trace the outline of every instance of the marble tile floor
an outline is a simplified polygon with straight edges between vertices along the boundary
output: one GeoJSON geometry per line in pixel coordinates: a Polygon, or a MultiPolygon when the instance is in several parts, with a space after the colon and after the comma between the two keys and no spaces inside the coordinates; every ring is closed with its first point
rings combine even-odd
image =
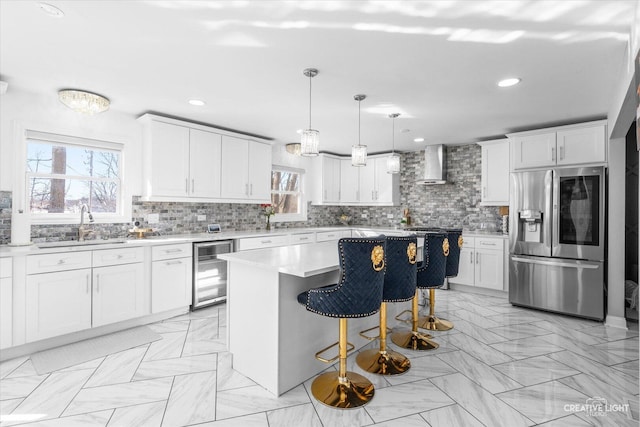
{"type": "MultiPolygon", "coordinates": [[[[161,340],[47,374],[37,375],[28,356],[0,363],[0,427],[17,425],[47,427],[90,426],[199,426],[203,427],[358,426],[438,427],[443,426],[639,426],[639,345],[637,323],[626,331],[608,328],[597,322],[514,307],[503,297],[478,295],[452,290],[437,291],[436,314],[454,322],[455,329],[445,332],[431,332],[441,348],[433,351],[417,352],[399,350],[389,341],[390,348],[408,355],[413,366],[405,375],[386,377],[363,373],[355,363],[355,353],[349,357],[348,368],[371,378],[376,388],[375,398],[366,407],[350,410],[336,410],[317,403],[310,393],[312,379],[277,398],[232,368],[232,357],[226,350],[226,306],[215,306],[150,325],[161,336],[161,340]],[[607,402],[610,410],[603,413],[587,413],[593,399],[607,402]]],[[[366,347],[377,347],[376,341],[366,347]]]]}

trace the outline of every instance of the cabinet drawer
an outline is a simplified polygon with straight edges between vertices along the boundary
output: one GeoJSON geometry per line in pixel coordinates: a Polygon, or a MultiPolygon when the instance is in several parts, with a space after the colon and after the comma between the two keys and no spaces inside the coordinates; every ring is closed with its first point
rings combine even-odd
{"type": "Polygon", "coordinates": [[[238,241],[237,250],[239,251],[256,249],[272,247],[283,246],[287,245],[289,242],[289,236],[285,235],[280,235],[278,236],[269,236],[239,239],[238,241]]]}
{"type": "Polygon", "coordinates": [[[123,264],[135,263],[143,261],[144,251],[142,247],[133,247],[129,248],[122,248],[93,251],[93,267],[99,267],[123,264]]]}
{"type": "Polygon", "coordinates": [[[483,237],[475,239],[475,249],[490,249],[503,251],[503,244],[504,240],[499,238],[486,238],[483,237]]]}
{"type": "Polygon", "coordinates": [[[298,244],[311,243],[315,242],[315,233],[302,233],[298,234],[295,234],[291,235],[291,239],[290,243],[293,244],[298,244]]]}
{"type": "Polygon", "coordinates": [[[37,274],[49,272],[53,272],[86,268],[91,268],[91,260],[92,256],[90,251],[84,252],[68,252],[51,254],[33,255],[27,257],[27,274],[37,274]]]}
{"type": "Polygon", "coordinates": [[[12,258],[8,257],[4,258],[0,258],[0,278],[8,278],[12,276],[12,258]]]}
{"type": "Polygon", "coordinates": [[[152,246],[152,261],[186,257],[192,257],[192,243],[181,243],[179,244],[164,245],[152,246]]]}
{"type": "Polygon", "coordinates": [[[476,239],[477,238],[464,235],[462,235],[463,241],[463,248],[474,248],[476,243],[476,239]]]}
{"type": "Polygon", "coordinates": [[[343,237],[351,237],[351,233],[350,230],[346,231],[336,230],[337,231],[332,231],[320,232],[316,233],[316,241],[319,242],[337,240],[343,237]]]}

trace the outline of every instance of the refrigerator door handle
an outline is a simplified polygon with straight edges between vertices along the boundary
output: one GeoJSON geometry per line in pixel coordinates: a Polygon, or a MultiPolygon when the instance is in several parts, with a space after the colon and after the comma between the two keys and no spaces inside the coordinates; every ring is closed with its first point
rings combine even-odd
{"type": "Polygon", "coordinates": [[[516,256],[512,256],[511,258],[513,262],[518,262],[559,267],[579,268],[588,269],[598,269],[601,263],[578,260],[574,261],[564,260],[536,259],[522,257],[516,256]]]}
{"type": "Polygon", "coordinates": [[[555,175],[553,170],[548,170],[545,175],[545,194],[546,192],[545,210],[547,218],[542,217],[544,222],[543,227],[543,239],[546,249],[547,255],[552,255],[552,237],[553,233],[552,226],[557,222],[557,218],[554,201],[554,183],[555,175]]]}

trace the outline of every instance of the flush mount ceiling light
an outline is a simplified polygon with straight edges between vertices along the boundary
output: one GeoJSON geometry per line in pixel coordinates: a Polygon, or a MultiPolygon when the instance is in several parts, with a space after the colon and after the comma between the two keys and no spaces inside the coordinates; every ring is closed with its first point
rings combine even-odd
{"type": "Polygon", "coordinates": [[[41,10],[47,14],[54,17],[64,17],[64,12],[60,9],[50,4],[41,2],[38,4],[41,10]]]}
{"type": "Polygon", "coordinates": [[[301,155],[301,143],[289,143],[285,145],[285,147],[286,151],[291,154],[296,155],[301,155]]]}
{"type": "Polygon", "coordinates": [[[367,154],[367,146],[361,144],[361,101],[365,99],[367,95],[359,94],[354,96],[354,100],[358,101],[358,144],[352,146],[352,166],[358,166],[356,167],[366,166],[367,154]]]}
{"type": "Polygon", "coordinates": [[[110,101],[106,97],[93,93],[80,90],[73,90],[65,89],[58,92],[59,99],[63,104],[77,112],[90,115],[103,112],[109,109],[110,101]]]}
{"type": "Polygon", "coordinates": [[[521,79],[519,78],[509,78],[501,80],[497,83],[499,87],[508,87],[513,86],[521,82],[521,79]]]}
{"type": "Polygon", "coordinates": [[[412,141],[419,143],[420,142],[424,142],[424,138],[420,137],[416,138],[412,141]]]}
{"type": "Polygon", "coordinates": [[[191,99],[187,102],[191,105],[196,106],[203,106],[207,104],[203,101],[198,99],[191,99]]]}
{"type": "Polygon", "coordinates": [[[388,116],[392,119],[392,153],[387,159],[387,173],[392,174],[396,174],[400,172],[400,156],[395,153],[395,119],[401,114],[397,113],[393,113],[388,116]]]}
{"type": "Polygon", "coordinates": [[[318,74],[318,70],[314,68],[308,68],[303,70],[303,74],[309,78],[309,127],[301,132],[301,142],[300,155],[305,156],[316,156],[320,153],[318,151],[319,139],[319,131],[311,128],[311,88],[312,90],[311,82],[312,78],[318,74]]]}

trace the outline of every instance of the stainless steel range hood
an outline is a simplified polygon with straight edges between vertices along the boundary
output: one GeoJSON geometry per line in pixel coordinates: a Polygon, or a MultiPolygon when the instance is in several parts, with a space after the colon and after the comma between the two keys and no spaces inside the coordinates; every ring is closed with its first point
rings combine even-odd
{"type": "Polygon", "coordinates": [[[441,144],[437,145],[430,145],[425,148],[425,160],[424,173],[423,177],[415,181],[419,184],[429,185],[436,184],[445,184],[447,179],[446,158],[446,148],[441,144]]]}

